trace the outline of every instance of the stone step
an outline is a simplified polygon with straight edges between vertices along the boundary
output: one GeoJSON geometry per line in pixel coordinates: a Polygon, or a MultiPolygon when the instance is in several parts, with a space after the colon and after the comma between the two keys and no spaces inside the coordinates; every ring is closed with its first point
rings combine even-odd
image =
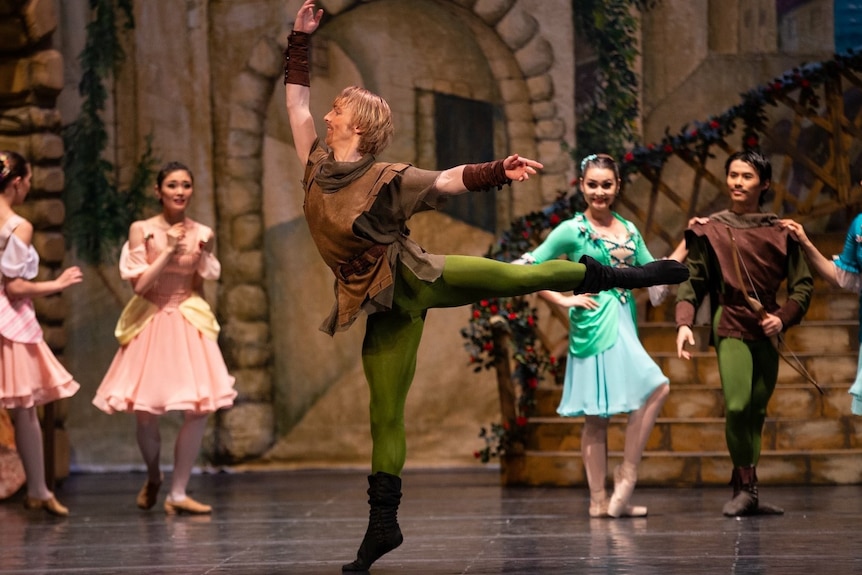
{"type": "MultiPolygon", "coordinates": [[[[862,443],[857,436],[862,430],[862,418],[847,416],[836,418],[800,419],[768,417],[763,427],[762,446],[764,450],[797,450],[814,451],[862,448],[862,443]]],[[[722,417],[686,418],[672,418],[660,417],[657,421],[646,446],[647,452],[671,452],[682,455],[710,449],[722,449],[725,445],[725,422],[722,417]]],[[[579,452],[581,447],[580,440],[584,422],[582,418],[530,418],[525,429],[526,449],[544,452],[579,452]]],[[[608,446],[611,451],[623,451],[626,428],[626,418],[613,417],[608,425],[608,446]]]]}
{"type": "MultiPolygon", "coordinates": [[[[805,320],[800,324],[789,329],[784,335],[785,346],[796,353],[841,353],[856,354],[859,348],[859,326],[857,320],[832,320],[816,321],[805,320]]],[[[676,326],[671,322],[648,322],[638,326],[639,336],[645,348],[650,354],[665,353],[676,353],[676,326]]],[[[710,327],[697,325],[693,329],[695,340],[695,346],[689,348],[697,351],[710,351],[709,342],[710,327]]]]}
{"type": "MultiPolygon", "coordinates": [[[[802,450],[763,450],[757,469],[758,481],[763,485],[833,484],[857,484],[862,482],[862,448],[846,448],[842,449],[827,449],[814,452],[802,450]]],[[[703,451],[680,454],[675,452],[646,452],[639,467],[638,486],[683,486],[728,485],[732,464],[726,450],[718,449],[714,451],[703,451]]],[[[583,462],[578,452],[541,452],[528,450],[523,453],[506,455],[501,462],[501,472],[504,484],[538,486],[586,486],[583,462]]],[[[608,471],[611,478],[615,466],[621,462],[622,452],[612,450],[609,454],[608,471]]]]}
{"type": "MultiPolygon", "coordinates": [[[[770,400],[769,409],[770,416],[788,418],[834,418],[849,415],[850,401],[848,390],[853,382],[847,381],[822,381],[818,383],[824,392],[822,396],[810,383],[801,383],[779,384],[770,400]]],[[[687,384],[671,384],[670,392],[660,415],[669,418],[689,418],[724,417],[724,401],[721,389],[717,382],[709,385],[687,384]]],[[[561,397],[562,389],[541,387],[536,390],[534,407],[532,411],[532,417],[559,417],[556,411],[561,397]]]]}

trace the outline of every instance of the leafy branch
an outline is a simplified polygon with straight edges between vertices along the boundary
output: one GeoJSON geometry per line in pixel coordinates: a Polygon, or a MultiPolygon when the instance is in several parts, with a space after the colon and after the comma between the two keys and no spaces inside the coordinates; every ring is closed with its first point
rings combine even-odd
{"type": "Polygon", "coordinates": [[[82,74],[78,89],[82,99],[80,116],[64,129],[63,136],[65,146],[64,167],[67,185],[64,196],[67,214],[65,228],[66,236],[78,257],[87,263],[95,266],[116,260],[116,250],[125,239],[129,225],[143,213],[152,202],[146,191],[157,161],[153,154],[151,137],[147,137],[144,151],[135,169],[128,188],[119,190],[117,170],[114,165],[102,156],[110,138],[102,117],[109,94],[104,83],[115,76],[125,57],[119,33],[118,11],[122,16],[122,27],[125,32],[134,28],[133,0],[90,0],[92,19],[88,26],[85,46],[80,55],[82,74]]]}

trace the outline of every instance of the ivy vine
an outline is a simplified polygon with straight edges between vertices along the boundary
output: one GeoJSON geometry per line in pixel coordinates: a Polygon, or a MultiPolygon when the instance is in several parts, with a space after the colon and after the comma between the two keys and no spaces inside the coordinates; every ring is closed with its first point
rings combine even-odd
{"type": "Polygon", "coordinates": [[[636,131],[636,124],[639,114],[639,84],[634,65],[639,52],[637,47],[638,13],[653,7],[659,0],[577,0],[572,3],[575,29],[585,38],[596,54],[596,88],[587,103],[583,104],[577,118],[576,135],[576,145],[565,147],[575,162],[591,153],[602,152],[621,158],[632,143],[640,139],[636,131]]]}
{"type": "Polygon", "coordinates": [[[117,170],[114,165],[102,156],[110,138],[102,117],[108,96],[106,81],[114,77],[125,56],[121,43],[120,25],[125,32],[134,28],[133,0],[89,0],[93,20],[87,25],[85,46],[80,55],[82,74],[78,89],[82,99],[80,116],[63,130],[63,137],[65,146],[64,167],[66,182],[64,197],[67,214],[65,229],[66,237],[79,258],[90,265],[97,265],[116,261],[116,251],[125,239],[129,227],[154,201],[146,191],[157,161],[153,154],[151,138],[147,138],[144,151],[137,164],[127,190],[119,189],[117,170]]]}

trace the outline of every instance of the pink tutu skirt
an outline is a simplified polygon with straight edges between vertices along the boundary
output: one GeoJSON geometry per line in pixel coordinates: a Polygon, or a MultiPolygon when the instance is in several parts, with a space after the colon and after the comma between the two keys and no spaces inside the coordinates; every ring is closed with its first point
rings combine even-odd
{"type": "Polygon", "coordinates": [[[126,345],[119,349],[93,400],[93,404],[105,413],[143,411],[155,414],[163,414],[169,411],[187,411],[197,413],[208,413],[231,406],[237,394],[234,388],[235,378],[230,375],[216,341],[206,338],[175,309],[158,311],[147,326],[126,345]]]}
{"type": "Polygon", "coordinates": [[[51,350],[43,340],[33,343],[25,343],[15,342],[0,336],[0,406],[7,409],[26,408],[43,405],[56,400],[73,396],[78,390],[80,386],[56,358],[51,350]]]}

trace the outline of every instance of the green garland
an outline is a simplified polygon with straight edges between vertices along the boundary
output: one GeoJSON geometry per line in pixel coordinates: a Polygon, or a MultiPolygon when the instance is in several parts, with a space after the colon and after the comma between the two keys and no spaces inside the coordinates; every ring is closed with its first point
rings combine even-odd
{"type": "Polygon", "coordinates": [[[126,17],[123,27],[126,31],[134,27],[132,0],[89,0],[93,18],[88,25],[86,43],[80,57],[82,71],[79,92],[83,99],[79,117],[64,129],[63,135],[65,147],[64,166],[66,181],[64,197],[67,214],[65,229],[66,236],[78,257],[89,264],[96,265],[115,261],[117,249],[125,239],[130,224],[155,202],[146,191],[157,161],[153,155],[150,136],[146,141],[146,147],[137,165],[128,189],[120,191],[117,185],[117,172],[114,165],[102,156],[108,142],[108,133],[101,117],[108,95],[104,81],[114,75],[124,56],[118,33],[117,9],[126,17]]]}

